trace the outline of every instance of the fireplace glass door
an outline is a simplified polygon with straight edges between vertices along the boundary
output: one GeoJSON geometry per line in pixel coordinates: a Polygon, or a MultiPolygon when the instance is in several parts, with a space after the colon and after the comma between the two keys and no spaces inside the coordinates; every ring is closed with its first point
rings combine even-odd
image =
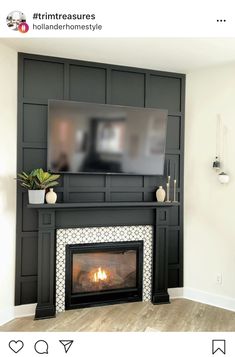
{"type": "Polygon", "coordinates": [[[72,281],[73,284],[72,289],[72,293],[76,293],[100,291],[117,289],[134,288],[136,285],[136,277],[137,273],[136,266],[137,259],[136,254],[136,250],[118,250],[105,252],[73,254],[73,264],[72,274],[73,272],[72,281]]]}
{"type": "Polygon", "coordinates": [[[142,299],[143,258],[143,241],[136,241],[134,242],[128,242],[68,245],[66,257],[66,304],[67,308],[72,308],[74,304],[78,307],[77,305],[96,305],[100,303],[111,302],[121,302],[123,299],[135,301],[142,299]]]}

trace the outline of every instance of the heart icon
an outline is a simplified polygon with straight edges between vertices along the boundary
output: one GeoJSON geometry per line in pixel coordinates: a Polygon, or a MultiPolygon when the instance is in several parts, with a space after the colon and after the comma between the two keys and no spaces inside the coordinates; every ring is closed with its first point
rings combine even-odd
{"type": "Polygon", "coordinates": [[[23,341],[19,340],[17,341],[13,340],[9,342],[9,347],[13,352],[18,353],[24,346],[24,345],[23,341]]]}

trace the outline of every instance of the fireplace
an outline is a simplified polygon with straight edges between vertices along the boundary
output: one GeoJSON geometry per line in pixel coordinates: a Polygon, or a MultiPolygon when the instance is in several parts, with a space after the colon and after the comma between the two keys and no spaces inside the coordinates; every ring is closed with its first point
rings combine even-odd
{"type": "Polygon", "coordinates": [[[150,301],[154,304],[169,303],[169,295],[167,291],[168,281],[167,277],[168,255],[168,236],[169,208],[173,204],[148,202],[121,203],[101,202],[88,204],[76,204],[67,203],[51,205],[28,205],[28,207],[38,209],[38,225],[39,229],[38,238],[38,301],[35,313],[35,319],[54,317],[58,313],[70,308],[117,302],[142,300],[150,301]],[[74,293],[71,288],[72,268],[67,269],[67,280],[66,276],[66,245],[107,243],[114,242],[132,242],[139,241],[144,245],[143,274],[140,274],[141,256],[140,249],[136,260],[137,274],[136,280],[138,284],[135,288],[131,288],[84,293],[74,293]],[[92,216],[92,221],[88,222],[86,217],[90,215],[82,215],[88,208],[92,210],[88,212],[96,212],[98,216],[92,216]],[[120,226],[110,219],[116,219],[117,213],[116,207],[118,207],[118,220],[123,222],[120,226]],[[103,222],[108,216],[110,220],[109,225],[103,222]],[[127,217],[129,225],[124,225],[127,217]],[[90,301],[84,299],[86,293],[90,301]],[[65,292],[66,294],[66,305],[65,302],[65,292]],[[143,296],[140,291],[143,290],[143,296]],[[143,289],[142,284],[143,277],[143,289]]]}
{"type": "Polygon", "coordinates": [[[65,294],[65,308],[69,309],[99,305],[136,301],[142,301],[143,283],[143,241],[130,241],[126,242],[112,242],[84,244],[70,244],[66,245],[66,261],[65,294]]]}

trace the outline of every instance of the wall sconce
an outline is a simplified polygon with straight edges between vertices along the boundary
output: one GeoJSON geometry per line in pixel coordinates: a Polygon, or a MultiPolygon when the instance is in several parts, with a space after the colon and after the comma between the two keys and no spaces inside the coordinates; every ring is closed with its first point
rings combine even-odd
{"type": "Polygon", "coordinates": [[[221,184],[226,184],[229,182],[230,178],[228,174],[223,171],[221,173],[220,171],[225,165],[225,159],[227,155],[227,130],[226,126],[223,125],[223,130],[221,134],[221,120],[220,115],[217,115],[217,119],[216,138],[216,154],[215,159],[213,162],[212,166],[215,172],[218,173],[218,179],[221,184]]]}
{"type": "Polygon", "coordinates": [[[229,174],[228,176],[225,172],[221,172],[218,176],[218,178],[221,184],[226,184],[228,183],[230,179],[229,174]]]}

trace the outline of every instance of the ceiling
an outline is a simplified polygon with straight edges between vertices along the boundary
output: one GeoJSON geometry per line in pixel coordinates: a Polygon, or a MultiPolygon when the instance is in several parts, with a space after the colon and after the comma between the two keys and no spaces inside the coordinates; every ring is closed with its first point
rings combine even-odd
{"type": "Polygon", "coordinates": [[[1,42],[20,52],[24,52],[45,55],[100,62],[122,65],[144,68],[170,71],[184,73],[188,73],[206,67],[231,63],[235,61],[235,38],[212,38],[208,39],[198,38],[42,38],[26,39],[12,38],[10,39],[2,39],[1,42]]]}

